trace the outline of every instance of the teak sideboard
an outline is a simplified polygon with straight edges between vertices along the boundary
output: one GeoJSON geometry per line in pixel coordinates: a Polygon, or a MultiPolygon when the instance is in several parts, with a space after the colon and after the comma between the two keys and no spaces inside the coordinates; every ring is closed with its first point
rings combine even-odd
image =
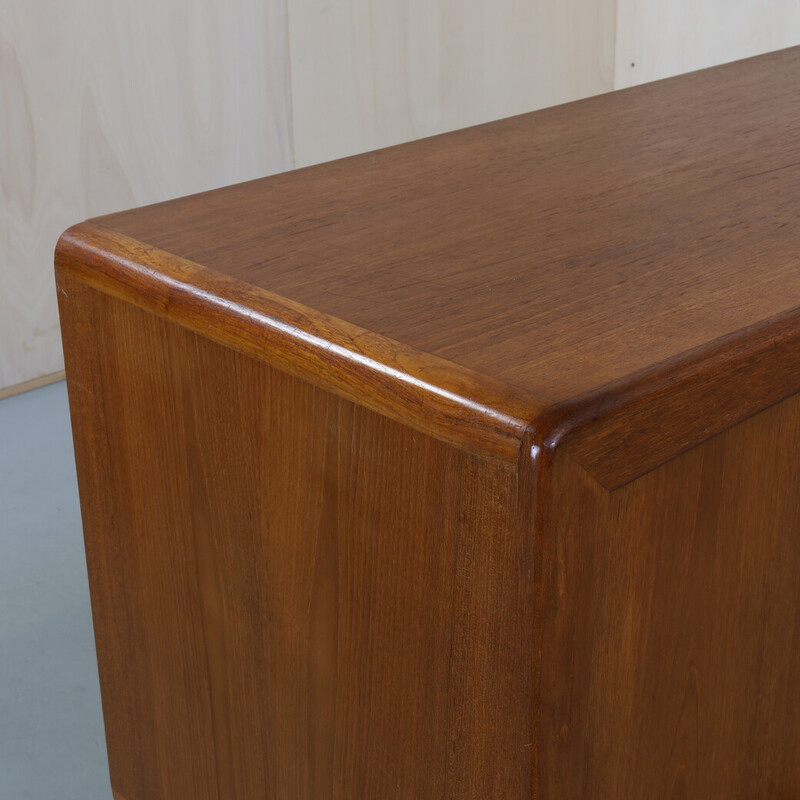
{"type": "Polygon", "coordinates": [[[56,269],[112,785],[117,800],[794,800],[800,797],[800,49],[793,49],[370,153],[96,219],[69,228],[56,247],[56,269]]]}

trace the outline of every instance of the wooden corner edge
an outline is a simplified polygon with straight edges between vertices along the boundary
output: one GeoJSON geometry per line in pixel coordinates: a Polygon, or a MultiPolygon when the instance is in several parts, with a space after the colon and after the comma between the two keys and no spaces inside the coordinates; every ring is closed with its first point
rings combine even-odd
{"type": "Polygon", "coordinates": [[[318,311],[127,236],[90,220],[67,229],[58,240],[55,253],[56,276],[68,276],[94,289],[155,314],[193,332],[262,361],[342,397],[467,451],[513,463],[517,462],[522,440],[531,420],[540,412],[543,404],[517,388],[318,311]]]}
{"type": "Polygon", "coordinates": [[[544,409],[534,422],[539,444],[547,450],[563,450],[604,488],[611,492],[800,390],[800,361],[795,357],[800,348],[800,307],[791,309],[731,333],[699,347],[570,400],[544,409]]]}

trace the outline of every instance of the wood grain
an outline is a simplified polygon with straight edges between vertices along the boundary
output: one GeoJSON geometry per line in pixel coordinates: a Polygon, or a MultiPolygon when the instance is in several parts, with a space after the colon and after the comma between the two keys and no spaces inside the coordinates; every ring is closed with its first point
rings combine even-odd
{"type": "Polygon", "coordinates": [[[800,41],[798,15],[791,2],[772,2],[767,15],[753,2],[722,10],[717,0],[689,4],[574,0],[558,3],[506,1],[491,4],[436,2],[374,3],[271,0],[266,4],[231,3],[222,10],[178,0],[127,7],[83,0],[55,9],[39,0],[0,8],[0,278],[0,389],[62,368],[53,282],[47,266],[58,233],[77,219],[176,196],[527,111],[800,41]]]}
{"type": "Polygon", "coordinates": [[[794,230],[798,217],[795,192],[800,174],[800,119],[795,88],[800,72],[800,48],[659,83],[593,98],[486,125],[101,219],[102,225],[385,336],[554,401],[567,400],[800,305],[800,283],[794,230]]]}
{"type": "Polygon", "coordinates": [[[519,525],[519,489],[515,467],[457,450],[62,275],[59,279],[76,446],[112,780],[116,792],[127,798],[285,797],[508,798],[530,793],[532,641],[518,610],[530,605],[528,542],[519,525]]]}
{"type": "Polygon", "coordinates": [[[540,520],[540,612],[541,685],[539,691],[539,798],[702,798],[706,800],[796,797],[800,788],[800,693],[797,688],[800,671],[798,586],[800,582],[800,498],[797,488],[800,453],[800,397],[795,395],[610,494],[561,452],[548,472],[540,520]]]}
{"type": "Polygon", "coordinates": [[[129,800],[219,798],[436,798],[740,800],[800,797],[799,542],[800,278],[794,233],[800,165],[799,48],[453,134],[82,223],[59,239],[56,266],[112,777],[115,789],[129,800]]]}
{"type": "Polygon", "coordinates": [[[2,4],[0,14],[0,389],[63,368],[50,257],[58,233],[78,219],[224,185],[342,154],[429,134],[613,88],[613,0],[561,2],[555,9],[507,0],[488,9],[472,4],[363,4],[236,0],[221,7],[182,0],[115,5],[92,0],[78,0],[54,9],[43,0],[2,4]]]}
{"type": "Polygon", "coordinates": [[[796,357],[800,344],[800,320],[796,311],[792,310],[711,342],[679,357],[609,385],[598,391],[546,409],[535,422],[548,450],[561,445],[606,488],[614,489],[765,408],[800,391],[800,366],[796,357]]]}
{"type": "MultiPolygon", "coordinates": [[[[794,197],[800,174],[800,119],[794,86],[800,71],[800,49],[794,49],[393,148],[99,219],[94,223],[235,278],[250,292],[264,289],[461,368],[546,411],[528,419],[542,446],[550,447],[577,428],[596,440],[602,433],[593,425],[638,401],[644,416],[626,430],[626,443],[612,460],[607,445],[576,444],[579,462],[606,470],[603,485],[616,486],[800,388],[791,354],[800,309],[800,274],[793,232],[798,214],[794,197]],[[742,391],[738,376],[757,365],[760,377],[742,391]],[[673,420],[671,434],[661,430],[665,419],[673,420]]],[[[619,437],[610,420],[603,441],[619,437]]]]}
{"type": "MultiPolygon", "coordinates": [[[[70,228],[60,239],[55,263],[59,273],[72,274],[90,286],[124,300],[313,383],[465,449],[516,463],[521,437],[537,408],[535,401],[511,387],[397,343],[278,296],[92,224],[86,223],[70,228]]],[[[58,290],[68,299],[67,288],[58,290]]]]}
{"type": "Polygon", "coordinates": [[[222,7],[183,0],[118,5],[86,0],[55,6],[42,0],[0,4],[0,389],[59,370],[63,367],[51,265],[53,247],[61,231],[78,219],[271,173],[291,166],[291,128],[285,3],[281,0],[255,4],[237,0],[222,7]]]}

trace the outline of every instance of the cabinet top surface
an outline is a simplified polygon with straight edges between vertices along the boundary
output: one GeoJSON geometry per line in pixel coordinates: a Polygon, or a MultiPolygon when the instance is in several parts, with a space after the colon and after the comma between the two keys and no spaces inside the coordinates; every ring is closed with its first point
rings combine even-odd
{"type": "Polygon", "coordinates": [[[800,252],[798,234],[800,179],[800,47],[464,130],[102,218],[103,226],[518,388],[545,402],[562,402],[657,365],[800,306],[800,252]]]}

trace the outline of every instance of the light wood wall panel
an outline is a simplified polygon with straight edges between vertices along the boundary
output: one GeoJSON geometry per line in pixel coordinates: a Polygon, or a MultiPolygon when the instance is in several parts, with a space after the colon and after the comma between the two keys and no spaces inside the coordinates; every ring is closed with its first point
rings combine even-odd
{"type": "Polygon", "coordinates": [[[67,225],[91,215],[164,199],[478,123],[800,42],[800,5],[792,0],[746,0],[730,5],[720,0],[558,0],[276,0],[216,2],[209,0],[73,0],[69,2],[0,0],[0,389],[62,369],[51,263],[55,238],[67,225]]]}
{"type": "Polygon", "coordinates": [[[615,88],[621,88],[772,51],[800,43],[800,2],[795,0],[696,0],[618,0],[615,79],[615,88]]]}
{"type": "Polygon", "coordinates": [[[0,0],[0,389],[61,369],[62,364],[51,257],[57,236],[67,226],[86,217],[251,178],[291,166],[290,105],[285,1],[141,0],[71,0],[68,4],[43,0],[0,0]]]}
{"type": "Polygon", "coordinates": [[[289,19],[295,152],[297,165],[310,164],[507,116],[613,89],[615,0],[392,0],[291,0],[289,19]]]}

